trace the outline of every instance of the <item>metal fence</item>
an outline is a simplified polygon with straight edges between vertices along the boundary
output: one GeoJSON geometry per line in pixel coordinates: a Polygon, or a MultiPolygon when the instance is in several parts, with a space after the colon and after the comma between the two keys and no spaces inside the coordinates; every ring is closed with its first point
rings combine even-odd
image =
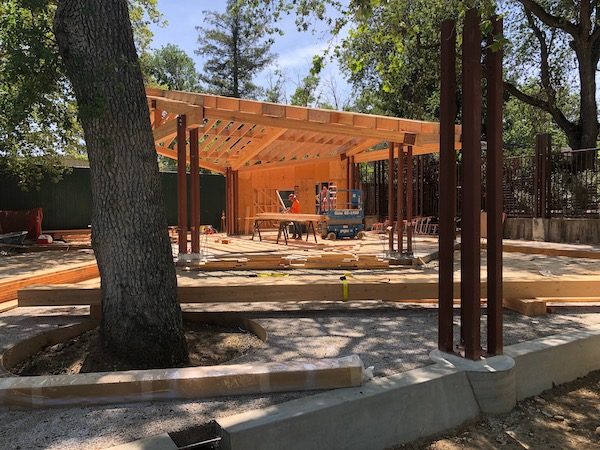
{"type": "MultiPolygon", "coordinates": [[[[509,217],[545,217],[600,218],[600,151],[596,149],[572,151],[560,151],[555,149],[545,155],[538,150],[526,155],[504,157],[503,174],[504,209],[509,217]]],[[[437,217],[438,213],[439,189],[439,158],[435,155],[421,155],[414,158],[414,202],[413,209],[416,215],[437,217]]],[[[388,176],[387,161],[379,161],[371,163],[362,164],[360,171],[361,186],[365,193],[365,206],[366,214],[378,215],[382,221],[387,215],[388,176]]],[[[460,154],[457,154],[457,198],[456,212],[460,214],[462,187],[462,168],[460,154]]],[[[485,158],[482,156],[482,210],[485,210],[485,158]]]]}

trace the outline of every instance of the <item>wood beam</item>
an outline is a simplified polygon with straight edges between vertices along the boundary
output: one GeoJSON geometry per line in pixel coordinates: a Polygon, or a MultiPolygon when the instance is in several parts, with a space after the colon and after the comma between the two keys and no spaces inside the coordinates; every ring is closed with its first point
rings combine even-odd
{"type": "MultiPolygon", "coordinates": [[[[412,281],[383,283],[350,281],[346,300],[338,283],[325,282],[305,283],[287,283],[223,285],[210,285],[205,283],[195,286],[178,286],[178,298],[180,303],[196,303],[275,302],[322,301],[371,301],[376,298],[385,301],[422,301],[428,299],[437,299],[438,283],[429,281],[412,281]]],[[[577,297],[586,298],[596,297],[600,289],[600,279],[592,277],[586,280],[505,280],[505,294],[507,299],[520,299],[549,297],[557,301],[562,297],[573,299],[577,297]]],[[[27,287],[18,291],[19,307],[49,306],[99,305],[101,297],[100,286],[62,285],[51,285],[27,287]]],[[[460,284],[457,280],[453,285],[453,298],[460,298],[460,284]]],[[[482,298],[486,297],[487,284],[483,282],[479,293],[482,298]]]]}
{"type": "Polygon", "coordinates": [[[335,156],[325,158],[317,157],[309,158],[301,160],[287,160],[283,161],[258,164],[250,166],[245,166],[239,169],[240,172],[255,170],[264,170],[268,169],[286,167],[305,164],[326,163],[339,161],[339,157],[335,156]]]}

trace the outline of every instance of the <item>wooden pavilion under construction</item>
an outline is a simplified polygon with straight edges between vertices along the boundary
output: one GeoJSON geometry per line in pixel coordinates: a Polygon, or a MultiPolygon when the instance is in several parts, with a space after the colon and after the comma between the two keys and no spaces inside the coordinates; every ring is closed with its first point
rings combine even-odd
{"type": "MultiPolygon", "coordinates": [[[[439,152],[439,123],[357,113],[277,104],[205,94],[147,88],[147,95],[157,153],[166,157],[178,160],[179,187],[178,192],[179,225],[181,236],[187,236],[188,222],[192,233],[192,254],[197,250],[199,218],[198,172],[201,168],[226,175],[226,230],[228,234],[239,234],[248,230],[249,219],[259,212],[275,212],[278,208],[275,190],[294,190],[301,200],[301,213],[314,213],[315,187],[322,183],[335,184],[340,190],[357,187],[357,164],[389,159],[390,179],[394,179],[394,161],[403,162],[412,156],[439,152]],[[191,196],[188,220],[187,177],[186,172],[188,163],[191,169],[191,196]],[[183,147],[177,144],[183,141],[187,143],[183,147]]],[[[404,198],[409,195],[412,183],[407,183],[407,194],[394,195],[394,185],[390,183],[388,193],[390,217],[400,220],[408,216],[403,210],[404,198]],[[393,197],[398,198],[397,207],[393,203],[393,197]]],[[[455,139],[456,149],[460,148],[460,126],[456,126],[455,139]]],[[[181,239],[180,253],[187,253],[187,243],[181,239]]],[[[413,202],[406,202],[408,210],[413,202]]]]}

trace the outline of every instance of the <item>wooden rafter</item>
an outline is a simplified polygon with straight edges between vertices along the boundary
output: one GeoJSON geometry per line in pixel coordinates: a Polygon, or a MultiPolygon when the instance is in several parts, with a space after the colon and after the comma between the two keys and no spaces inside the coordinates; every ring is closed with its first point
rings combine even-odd
{"type": "MultiPolygon", "coordinates": [[[[414,155],[437,152],[439,147],[439,123],[346,112],[315,109],[202,94],[154,89],[147,89],[147,94],[155,143],[162,152],[171,152],[176,134],[177,114],[185,114],[188,128],[200,127],[200,159],[205,168],[223,171],[226,166],[236,170],[270,166],[277,164],[297,164],[310,160],[353,157],[355,163],[387,159],[387,150],[369,150],[382,141],[413,144],[414,155]]],[[[460,126],[455,127],[456,149],[460,148],[460,126]]]]}
{"type": "Polygon", "coordinates": [[[251,149],[247,149],[243,156],[242,156],[237,160],[232,165],[233,170],[237,170],[243,166],[267,147],[276,140],[288,130],[285,129],[272,129],[266,137],[260,140],[258,145],[251,149]]]}
{"type": "MultiPolygon", "coordinates": [[[[177,160],[177,148],[173,149],[159,145],[155,146],[157,154],[161,155],[174,160],[177,160]]],[[[219,173],[224,173],[224,168],[218,165],[205,160],[204,161],[201,157],[200,162],[200,167],[219,173]]],[[[186,158],[189,163],[190,158],[189,157],[189,151],[186,158]]]]}

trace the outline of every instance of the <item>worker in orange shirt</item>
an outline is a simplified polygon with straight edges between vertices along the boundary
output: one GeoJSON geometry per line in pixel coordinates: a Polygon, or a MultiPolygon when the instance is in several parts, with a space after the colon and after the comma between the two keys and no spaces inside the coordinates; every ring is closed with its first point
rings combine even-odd
{"type": "MultiPolygon", "coordinates": [[[[287,212],[293,214],[300,214],[300,202],[295,194],[290,194],[288,198],[290,199],[291,205],[287,212]]],[[[293,232],[292,239],[298,239],[296,240],[302,239],[302,230],[300,222],[293,221],[292,224],[293,228],[293,232]]]]}

